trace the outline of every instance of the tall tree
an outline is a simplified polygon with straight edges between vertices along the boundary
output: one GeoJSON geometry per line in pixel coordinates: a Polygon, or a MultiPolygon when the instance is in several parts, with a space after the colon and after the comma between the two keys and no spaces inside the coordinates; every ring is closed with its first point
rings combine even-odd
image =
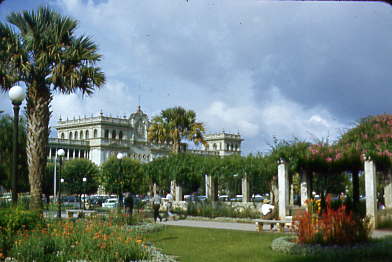
{"type": "Polygon", "coordinates": [[[148,134],[148,141],[156,143],[165,143],[172,144],[172,152],[177,153],[183,151],[182,142],[186,140],[191,141],[196,144],[202,143],[205,144],[205,141],[203,137],[205,130],[203,123],[196,121],[196,113],[191,110],[187,110],[181,107],[176,107],[163,110],[160,115],[153,118],[148,134]]]}
{"type": "Polygon", "coordinates": [[[23,82],[27,88],[27,118],[28,122],[27,135],[27,154],[31,200],[31,208],[42,210],[42,178],[45,171],[47,159],[47,148],[49,131],[50,107],[54,92],[69,94],[79,91],[83,94],[91,94],[95,88],[103,85],[105,81],[104,73],[95,65],[102,58],[97,52],[97,45],[88,37],[83,35],[79,36],[74,35],[79,22],[69,17],[63,16],[47,7],[42,7],[35,11],[24,11],[20,13],[12,13],[7,17],[7,21],[14,26],[0,22],[0,89],[7,92],[15,83],[23,82]]]}
{"type": "Polygon", "coordinates": [[[85,159],[74,159],[66,162],[62,171],[62,178],[64,178],[64,191],[73,194],[77,194],[80,196],[85,193],[90,194],[95,193],[98,188],[98,179],[99,169],[94,163],[89,160],[85,159]],[[88,179],[83,183],[83,178],[88,179]]]}

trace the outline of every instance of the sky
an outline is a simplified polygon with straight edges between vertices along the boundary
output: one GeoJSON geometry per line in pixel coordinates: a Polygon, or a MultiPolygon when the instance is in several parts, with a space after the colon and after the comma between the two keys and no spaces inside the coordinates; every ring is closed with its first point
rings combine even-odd
{"type": "MultiPolygon", "coordinates": [[[[6,0],[0,6],[0,21],[4,22],[10,12],[36,8],[42,5],[48,5],[64,15],[70,16],[80,21],[77,33],[90,36],[98,45],[103,58],[100,64],[108,79],[105,86],[88,97],[79,94],[67,95],[55,94],[51,108],[53,112],[50,125],[54,126],[61,115],[63,119],[89,115],[97,115],[101,110],[105,115],[128,116],[135,111],[139,102],[143,111],[150,116],[157,115],[165,108],[179,106],[196,111],[198,120],[204,123],[208,133],[227,132],[240,133],[244,139],[242,147],[243,154],[269,151],[274,138],[290,140],[296,138],[313,142],[323,139],[335,140],[362,117],[391,112],[392,82],[392,6],[380,3],[308,2],[286,2],[250,0],[151,0],[6,0]]],[[[0,109],[12,114],[12,108],[5,92],[0,97],[0,109]]]]}

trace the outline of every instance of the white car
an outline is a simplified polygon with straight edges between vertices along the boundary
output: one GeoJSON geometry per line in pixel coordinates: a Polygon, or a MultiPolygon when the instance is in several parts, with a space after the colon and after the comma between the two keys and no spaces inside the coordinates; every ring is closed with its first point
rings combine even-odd
{"type": "Polygon", "coordinates": [[[105,208],[116,208],[118,205],[118,199],[116,198],[110,198],[106,200],[104,200],[106,201],[102,203],[102,207],[105,208]]]}

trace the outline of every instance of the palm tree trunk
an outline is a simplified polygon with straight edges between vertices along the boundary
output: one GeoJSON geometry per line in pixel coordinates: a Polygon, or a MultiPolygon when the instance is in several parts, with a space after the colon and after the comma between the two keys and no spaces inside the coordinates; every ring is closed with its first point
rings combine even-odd
{"type": "Polygon", "coordinates": [[[27,116],[28,120],[27,141],[27,158],[29,175],[30,191],[31,198],[30,203],[30,209],[42,210],[43,206],[42,201],[42,191],[43,193],[42,184],[43,176],[47,162],[47,158],[49,129],[49,122],[50,116],[49,105],[52,99],[49,90],[44,86],[40,86],[36,81],[28,88],[27,103],[27,116]]]}

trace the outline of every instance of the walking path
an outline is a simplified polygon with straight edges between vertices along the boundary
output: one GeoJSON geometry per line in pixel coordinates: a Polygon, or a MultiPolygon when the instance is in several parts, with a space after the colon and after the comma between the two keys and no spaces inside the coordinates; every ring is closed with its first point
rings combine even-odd
{"type": "MultiPolygon", "coordinates": [[[[193,220],[188,220],[184,219],[186,220],[182,220],[170,221],[162,222],[162,224],[176,226],[194,227],[203,228],[225,229],[230,230],[252,231],[256,232],[256,228],[255,224],[246,223],[224,222],[207,221],[193,220]]],[[[371,236],[375,238],[380,238],[386,236],[392,236],[392,231],[380,230],[375,230],[371,236]]],[[[264,225],[263,231],[270,232],[269,225],[264,225]]]]}

